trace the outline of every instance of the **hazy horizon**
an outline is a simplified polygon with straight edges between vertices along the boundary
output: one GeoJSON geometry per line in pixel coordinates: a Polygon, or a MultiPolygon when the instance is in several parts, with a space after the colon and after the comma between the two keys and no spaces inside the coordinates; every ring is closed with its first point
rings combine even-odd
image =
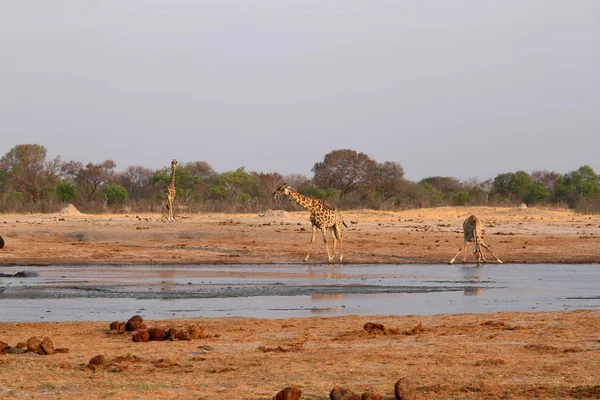
{"type": "Polygon", "coordinates": [[[46,147],[49,157],[96,163],[112,158],[120,171],[135,164],[154,169],[168,166],[171,159],[209,162],[218,173],[244,166],[251,171],[312,176],[311,167],[332,150],[348,148],[368,155],[379,162],[396,161],[404,167],[407,179],[415,181],[431,176],[488,179],[504,172],[550,170],[564,174],[587,164],[600,173],[600,163],[596,148],[600,147],[600,3],[593,0],[563,1],[448,2],[328,1],[218,1],[154,0],[138,3],[109,0],[101,2],[63,1],[59,2],[25,1],[6,4],[0,17],[0,112],[1,156],[18,144],[35,143],[46,147]]]}

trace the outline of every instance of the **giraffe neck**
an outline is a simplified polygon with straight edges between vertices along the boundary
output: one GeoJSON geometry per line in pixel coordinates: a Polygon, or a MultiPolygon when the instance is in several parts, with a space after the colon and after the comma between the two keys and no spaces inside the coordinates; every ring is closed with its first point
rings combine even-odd
{"type": "Polygon", "coordinates": [[[303,207],[309,211],[313,212],[317,209],[320,204],[317,200],[310,198],[292,190],[288,189],[287,193],[290,198],[303,207]]]}
{"type": "Polygon", "coordinates": [[[174,188],[175,186],[175,168],[172,167],[171,175],[171,179],[170,182],[169,187],[174,188]]]}

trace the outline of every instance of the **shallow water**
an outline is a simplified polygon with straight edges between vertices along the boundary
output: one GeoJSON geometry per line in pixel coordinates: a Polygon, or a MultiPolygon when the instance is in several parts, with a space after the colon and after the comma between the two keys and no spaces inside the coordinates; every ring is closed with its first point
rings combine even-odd
{"type": "Polygon", "coordinates": [[[520,264],[486,264],[479,268],[472,265],[299,265],[94,266],[18,267],[0,268],[0,272],[12,274],[24,270],[37,272],[40,276],[25,278],[0,278],[0,321],[34,321],[125,320],[135,314],[151,319],[234,316],[268,318],[352,315],[419,315],[457,313],[481,313],[505,311],[547,311],[600,308],[600,265],[520,264]]]}

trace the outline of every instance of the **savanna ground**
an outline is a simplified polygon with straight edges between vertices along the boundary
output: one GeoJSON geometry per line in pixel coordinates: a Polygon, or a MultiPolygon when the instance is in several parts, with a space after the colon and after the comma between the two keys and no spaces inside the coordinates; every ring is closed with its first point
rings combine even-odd
{"type": "MultiPolygon", "coordinates": [[[[32,336],[51,337],[55,347],[67,347],[70,352],[43,356],[32,353],[0,355],[0,398],[54,398],[269,399],[285,386],[293,385],[303,390],[303,399],[326,399],[333,386],[340,385],[360,394],[370,389],[388,399],[394,398],[394,383],[403,376],[414,382],[419,399],[457,399],[600,398],[600,310],[583,310],[568,312],[500,313],[421,316],[320,317],[268,320],[245,318],[201,318],[190,320],[145,321],[149,327],[180,327],[199,323],[206,336],[196,340],[134,343],[130,333],[117,334],[108,330],[109,321],[24,323],[0,322],[0,340],[14,346],[32,336]],[[88,361],[99,353],[107,357],[108,366],[89,369],[88,361]],[[383,324],[386,331],[362,329],[367,322],[383,324]],[[413,335],[407,334],[420,323],[424,331],[413,335]]],[[[72,213],[49,215],[0,215],[0,234],[7,244],[0,252],[0,266],[79,264],[303,263],[311,233],[307,211],[294,213],[268,212],[263,215],[178,215],[175,223],[161,223],[158,215],[80,215],[72,213]]],[[[476,208],[445,208],[396,212],[356,211],[342,213],[349,228],[345,230],[344,263],[446,263],[462,243],[462,221],[473,212],[481,218],[486,230],[485,241],[505,263],[600,263],[600,216],[581,215],[560,209],[476,208]]],[[[311,263],[327,261],[321,237],[317,237],[311,263]]],[[[481,268],[502,268],[492,262],[481,268]]]]}

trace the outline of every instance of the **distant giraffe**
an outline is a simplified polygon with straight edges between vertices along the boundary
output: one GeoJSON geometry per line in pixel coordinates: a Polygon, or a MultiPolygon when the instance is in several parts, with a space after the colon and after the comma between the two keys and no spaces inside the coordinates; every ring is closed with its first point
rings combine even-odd
{"type": "Polygon", "coordinates": [[[304,261],[309,260],[317,229],[321,230],[327,251],[329,261],[331,262],[335,257],[337,243],[339,240],[339,260],[343,261],[343,243],[342,224],[347,227],[343,220],[340,212],[333,207],[326,204],[320,200],[307,197],[291,189],[288,185],[284,183],[273,192],[273,197],[280,195],[286,195],[303,207],[311,212],[310,219],[312,226],[312,234],[309,249],[304,261]],[[333,253],[330,253],[327,237],[327,230],[331,231],[333,239],[333,253]]]}
{"type": "Polygon", "coordinates": [[[464,237],[464,243],[459,249],[457,253],[448,263],[453,264],[457,256],[464,250],[463,263],[465,263],[467,255],[466,249],[469,242],[474,242],[475,248],[473,254],[475,255],[478,265],[482,262],[486,262],[481,250],[481,247],[485,248],[499,263],[503,263],[492,251],[490,247],[483,242],[483,233],[482,224],[479,218],[474,215],[470,215],[463,223],[464,237]]]}
{"type": "Polygon", "coordinates": [[[167,213],[167,219],[170,223],[174,221],[173,210],[173,202],[176,196],[175,178],[177,165],[179,163],[174,158],[171,162],[171,178],[170,182],[163,190],[163,206],[167,213]]]}

